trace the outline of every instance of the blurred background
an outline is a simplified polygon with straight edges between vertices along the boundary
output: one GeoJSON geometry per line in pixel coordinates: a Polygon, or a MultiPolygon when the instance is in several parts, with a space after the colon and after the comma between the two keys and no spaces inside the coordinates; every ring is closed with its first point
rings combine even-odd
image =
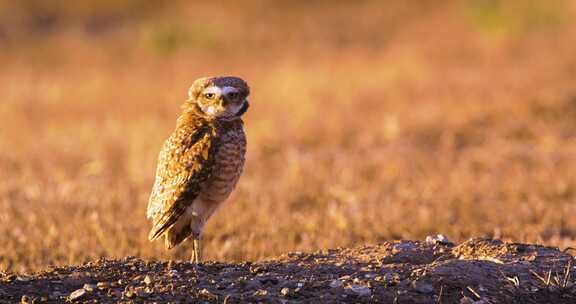
{"type": "Polygon", "coordinates": [[[165,252],[162,242],[149,243],[146,238],[150,225],[144,215],[161,143],[171,132],[191,81],[204,75],[237,75],[247,80],[252,88],[251,107],[245,118],[249,144],[247,167],[234,194],[205,227],[205,258],[223,261],[262,260],[290,251],[376,243],[394,239],[422,239],[431,234],[444,233],[453,241],[485,236],[564,247],[576,245],[576,29],[575,1],[496,1],[417,1],[147,1],[143,0],[33,1],[0,0],[0,270],[29,271],[104,257],[140,256],[144,258],[189,259],[190,244],[165,252]]]}

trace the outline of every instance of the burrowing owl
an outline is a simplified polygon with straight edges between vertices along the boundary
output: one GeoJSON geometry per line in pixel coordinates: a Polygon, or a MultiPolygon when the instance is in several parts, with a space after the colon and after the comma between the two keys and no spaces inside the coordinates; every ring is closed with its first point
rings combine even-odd
{"type": "Polygon", "coordinates": [[[177,120],[176,129],[165,142],[159,155],[155,181],[147,209],[147,217],[153,220],[153,226],[149,234],[149,240],[152,241],[164,235],[166,248],[170,249],[191,235],[193,239],[193,251],[191,261],[198,263],[201,259],[201,245],[200,238],[204,224],[219,206],[226,200],[238,181],[244,165],[246,146],[246,140],[241,117],[248,108],[249,87],[245,81],[236,77],[209,77],[196,80],[188,91],[189,97],[182,107],[182,113],[177,120]]]}

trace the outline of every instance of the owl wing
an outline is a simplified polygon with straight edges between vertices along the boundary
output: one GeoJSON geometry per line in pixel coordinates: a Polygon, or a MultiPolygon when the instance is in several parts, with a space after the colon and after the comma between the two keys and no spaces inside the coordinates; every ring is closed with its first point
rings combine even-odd
{"type": "Polygon", "coordinates": [[[193,202],[200,192],[202,183],[207,180],[211,174],[214,161],[214,136],[211,128],[207,126],[188,127],[175,131],[165,143],[159,155],[155,183],[149,201],[147,211],[147,217],[153,219],[153,226],[148,237],[151,241],[156,239],[172,226],[193,202]]]}

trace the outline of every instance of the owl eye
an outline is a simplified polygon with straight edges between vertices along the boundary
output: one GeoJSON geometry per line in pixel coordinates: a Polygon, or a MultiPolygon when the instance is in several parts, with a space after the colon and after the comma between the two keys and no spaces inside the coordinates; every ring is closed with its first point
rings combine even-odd
{"type": "Polygon", "coordinates": [[[236,92],[232,92],[228,94],[228,97],[231,99],[235,99],[237,98],[239,94],[236,92]]]}
{"type": "Polygon", "coordinates": [[[215,94],[213,93],[205,93],[204,96],[206,99],[210,99],[214,98],[215,94]]]}

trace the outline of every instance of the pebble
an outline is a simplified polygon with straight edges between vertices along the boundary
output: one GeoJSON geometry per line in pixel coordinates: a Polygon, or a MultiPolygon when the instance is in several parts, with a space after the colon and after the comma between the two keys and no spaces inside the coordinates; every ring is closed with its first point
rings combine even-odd
{"type": "Polygon", "coordinates": [[[123,296],[127,298],[133,298],[135,296],[135,292],[131,289],[127,290],[126,289],[123,293],[123,296]]]}
{"type": "Polygon", "coordinates": [[[268,295],[268,291],[263,289],[259,289],[261,290],[257,290],[256,293],[255,291],[253,295],[256,296],[264,296],[268,295]]]}
{"type": "Polygon", "coordinates": [[[69,295],[69,300],[74,301],[72,300],[77,300],[85,296],[87,292],[84,288],[76,290],[69,295]]]}
{"type": "Polygon", "coordinates": [[[84,283],[83,289],[87,291],[87,292],[91,292],[94,291],[94,290],[96,286],[94,284],[90,284],[86,283],[85,285],[84,283]]]}
{"type": "Polygon", "coordinates": [[[96,285],[98,289],[105,289],[109,287],[111,285],[107,282],[98,282],[96,285]]]}
{"type": "Polygon", "coordinates": [[[205,288],[199,291],[199,293],[200,295],[211,298],[215,298],[218,297],[205,288]]]}
{"type": "Polygon", "coordinates": [[[282,288],[280,292],[283,296],[287,296],[290,292],[290,289],[286,287],[282,288]]]}
{"type": "Polygon", "coordinates": [[[434,287],[430,284],[422,282],[414,281],[412,283],[412,287],[418,292],[424,294],[430,294],[434,292],[434,287]]]}
{"type": "Polygon", "coordinates": [[[401,243],[393,246],[392,253],[395,254],[401,252],[401,251],[410,250],[416,249],[416,245],[415,245],[412,243],[401,243]]]}
{"type": "Polygon", "coordinates": [[[362,285],[353,284],[349,286],[349,290],[350,290],[354,293],[360,296],[370,296],[371,294],[371,289],[367,287],[362,285]]]}
{"type": "Polygon", "coordinates": [[[27,304],[32,303],[32,301],[27,295],[23,295],[21,298],[21,299],[20,303],[23,304],[27,304]]]}
{"type": "Polygon", "coordinates": [[[173,269],[169,271],[168,275],[171,277],[178,277],[179,275],[177,270],[173,269]]]}
{"type": "Polygon", "coordinates": [[[449,240],[446,236],[441,234],[436,234],[438,235],[431,235],[426,237],[425,242],[429,245],[434,245],[438,244],[445,245],[453,244],[453,243],[449,241],[449,240]]]}
{"type": "Polygon", "coordinates": [[[149,275],[146,275],[143,281],[146,285],[150,285],[152,281],[149,275]]]}
{"type": "Polygon", "coordinates": [[[336,288],[341,287],[344,283],[343,281],[339,280],[334,280],[328,285],[332,288],[336,288]]]}

